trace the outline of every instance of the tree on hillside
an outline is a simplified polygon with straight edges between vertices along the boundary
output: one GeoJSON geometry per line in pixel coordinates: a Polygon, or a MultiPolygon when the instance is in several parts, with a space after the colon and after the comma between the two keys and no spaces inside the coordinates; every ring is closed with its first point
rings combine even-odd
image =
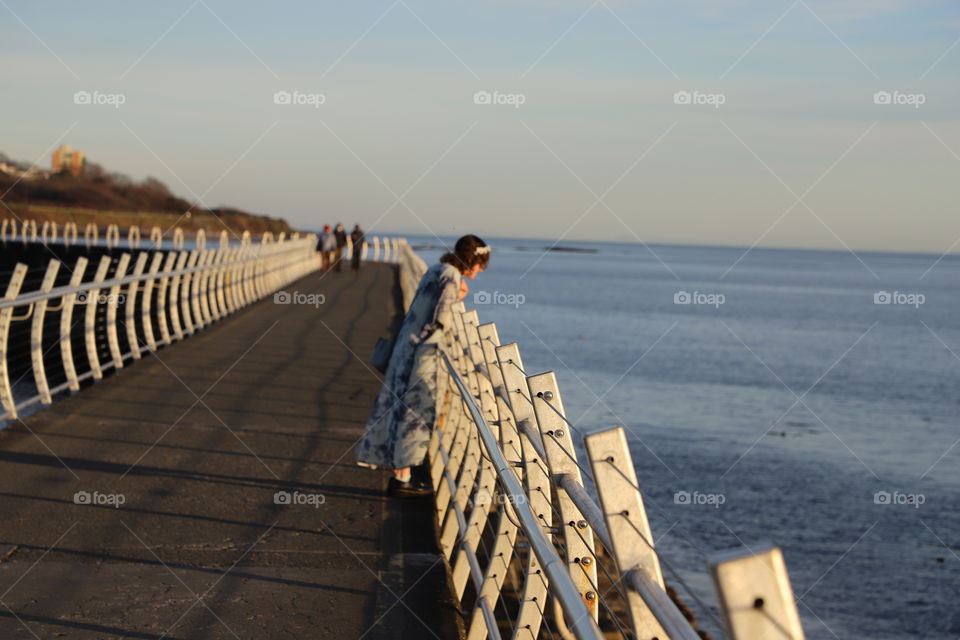
{"type": "Polygon", "coordinates": [[[144,188],[166,196],[172,195],[166,184],[158,179],[151,176],[146,177],[140,185],[144,188]]]}

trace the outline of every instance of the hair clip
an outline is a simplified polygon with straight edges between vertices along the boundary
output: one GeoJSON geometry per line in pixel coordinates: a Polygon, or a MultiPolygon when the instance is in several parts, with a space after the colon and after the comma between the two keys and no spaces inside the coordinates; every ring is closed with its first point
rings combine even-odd
{"type": "Polygon", "coordinates": [[[490,246],[488,245],[486,246],[479,246],[475,248],[475,254],[478,255],[482,255],[486,254],[490,252],[490,246]]]}

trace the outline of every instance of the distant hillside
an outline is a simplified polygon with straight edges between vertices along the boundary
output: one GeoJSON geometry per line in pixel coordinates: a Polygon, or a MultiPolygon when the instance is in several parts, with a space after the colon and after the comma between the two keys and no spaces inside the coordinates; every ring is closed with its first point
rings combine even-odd
{"type": "Polygon", "coordinates": [[[218,207],[210,210],[174,195],[164,183],[150,176],[138,184],[124,174],[107,172],[97,164],[87,163],[84,175],[76,178],[66,171],[55,174],[39,171],[24,174],[28,164],[12,161],[0,153],[0,193],[6,193],[3,199],[18,215],[22,213],[40,221],[51,220],[60,223],[70,221],[80,223],[93,222],[104,225],[114,223],[122,225],[137,224],[144,226],[171,224],[179,218],[177,225],[186,230],[203,229],[217,233],[224,228],[217,218],[236,232],[292,231],[286,220],[249,213],[232,207],[218,207]],[[102,222],[98,213],[104,214],[102,222]]]}

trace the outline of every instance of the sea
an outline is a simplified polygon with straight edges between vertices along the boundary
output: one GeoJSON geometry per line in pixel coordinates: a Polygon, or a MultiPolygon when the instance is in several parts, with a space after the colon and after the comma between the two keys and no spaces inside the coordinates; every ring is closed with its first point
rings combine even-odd
{"type": "MultiPolygon", "coordinates": [[[[660,245],[486,238],[492,248],[490,267],[470,283],[466,305],[478,311],[481,322],[496,322],[501,343],[518,342],[527,375],[555,371],[567,416],[580,435],[611,426],[625,426],[659,554],[670,568],[664,575],[699,616],[701,626],[718,636],[716,596],[707,566],[717,552],[775,544],[783,552],[806,637],[813,640],[960,639],[960,265],[959,255],[660,245]]],[[[420,255],[431,264],[456,238],[407,237],[420,255]]]]}

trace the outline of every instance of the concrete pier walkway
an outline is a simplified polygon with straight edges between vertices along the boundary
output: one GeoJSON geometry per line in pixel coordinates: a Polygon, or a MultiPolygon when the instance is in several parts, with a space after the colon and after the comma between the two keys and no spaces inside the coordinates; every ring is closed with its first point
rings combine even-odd
{"type": "Polygon", "coordinates": [[[370,264],[355,273],[314,274],[285,288],[296,293],[291,304],[278,304],[271,296],[183,341],[165,348],[0,433],[0,638],[272,639],[277,638],[456,638],[453,609],[446,603],[445,570],[436,549],[429,501],[397,503],[383,497],[386,475],[354,466],[354,448],[380,381],[367,362],[377,337],[395,330],[401,311],[395,266],[370,264]]]}

